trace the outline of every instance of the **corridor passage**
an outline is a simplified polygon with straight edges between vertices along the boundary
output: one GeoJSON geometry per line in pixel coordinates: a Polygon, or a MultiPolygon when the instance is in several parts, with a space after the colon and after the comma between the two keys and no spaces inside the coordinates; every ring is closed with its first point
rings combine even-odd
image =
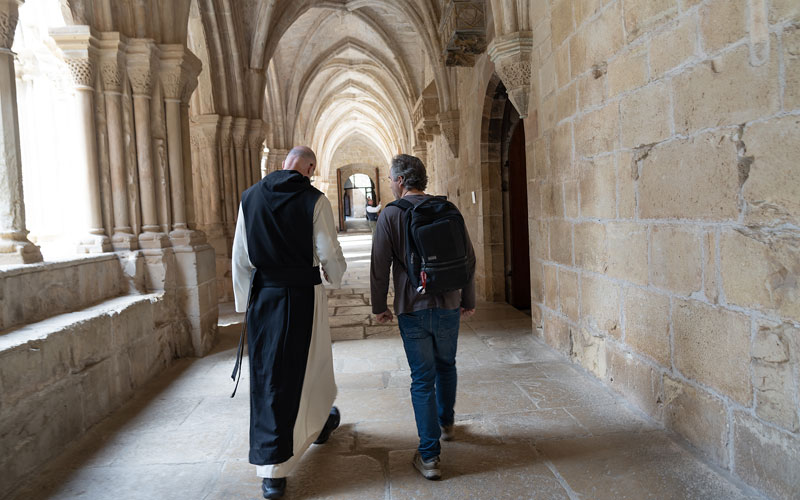
{"type": "MultiPolygon", "coordinates": [[[[333,345],[342,424],[326,445],[312,446],[288,486],[286,499],[492,499],[496,498],[579,499],[716,499],[763,498],[707,465],[611,391],[531,335],[530,318],[507,305],[480,303],[474,317],[462,323],[457,361],[459,369],[456,441],[443,443],[443,479],[437,482],[425,481],[410,464],[417,441],[409,392],[409,372],[396,326],[362,340],[339,341],[333,345]]],[[[260,499],[260,481],[247,461],[248,405],[247,370],[234,400],[229,397],[233,386],[230,378],[241,317],[229,307],[220,316],[220,339],[213,353],[201,359],[180,359],[120,410],[94,428],[58,460],[39,472],[39,484],[27,484],[13,499],[260,499]]],[[[368,282],[370,236],[364,233],[340,237],[350,266],[343,290],[331,291],[331,301],[353,299],[368,282]]],[[[332,304],[333,315],[350,312],[332,304]]]]}

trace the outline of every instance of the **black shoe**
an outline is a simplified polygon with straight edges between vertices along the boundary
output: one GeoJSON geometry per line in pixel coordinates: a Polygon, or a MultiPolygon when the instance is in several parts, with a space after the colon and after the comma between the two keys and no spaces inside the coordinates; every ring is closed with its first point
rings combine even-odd
{"type": "Polygon", "coordinates": [[[287,483],[286,477],[283,478],[263,478],[262,483],[262,487],[263,497],[266,499],[275,499],[283,497],[287,483]]]}
{"type": "Polygon", "coordinates": [[[341,418],[340,413],[337,407],[333,406],[331,410],[327,420],[319,436],[314,442],[314,444],[324,444],[329,438],[332,432],[339,426],[341,418]]]}

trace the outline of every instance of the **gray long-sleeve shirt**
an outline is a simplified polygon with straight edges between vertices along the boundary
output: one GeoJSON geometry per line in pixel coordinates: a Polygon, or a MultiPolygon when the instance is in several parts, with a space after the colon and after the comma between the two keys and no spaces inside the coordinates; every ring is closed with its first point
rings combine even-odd
{"type": "MultiPolygon", "coordinates": [[[[464,289],[431,295],[420,295],[412,286],[405,271],[406,215],[401,208],[394,206],[386,206],[381,213],[373,236],[370,273],[372,312],[377,315],[388,310],[387,299],[389,283],[389,272],[391,267],[395,290],[394,303],[395,315],[403,314],[431,308],[454,309],[460,307],[472,310],[475,306],[474,269],[473,278],[464,289]]],[[[430,195],[408,195],[404,198],[416,205],[430,195]]],[[[467,247],[468,258],[474,267],[475,258],[473,247],[470,241],[467,247]]]]}

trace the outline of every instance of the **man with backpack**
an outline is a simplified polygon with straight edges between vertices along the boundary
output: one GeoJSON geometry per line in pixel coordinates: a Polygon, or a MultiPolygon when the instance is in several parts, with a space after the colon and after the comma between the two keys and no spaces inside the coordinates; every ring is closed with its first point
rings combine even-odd
{"type": "Polygon", "coordinates": [[[394,307],[411,373],[411,395],[420,442],[412,463],[427,480],[441,478],[439,439],[450,440],[454,438],[454,410],[457,380],[455,361],[460,317],[470,317],[475,311],[474,271],[475,265],[474,251],[461,215],[454,205],[442,197],[436,197],[423,193],[428,181],[425,167],[418,157],[397,154],[392,160],[389,181],[396,201],[388,204],[381,212],[373,238],[370,275],[372,311],[379,323],[391,322],[393,315],[387,304],[390,267],[395,289],[394,307]]]}

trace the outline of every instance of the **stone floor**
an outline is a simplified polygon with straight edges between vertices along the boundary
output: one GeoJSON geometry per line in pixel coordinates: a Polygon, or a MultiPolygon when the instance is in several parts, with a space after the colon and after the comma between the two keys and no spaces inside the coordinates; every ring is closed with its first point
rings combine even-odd
{"type": "MultiPolygon", "coordinates": [[[[457,361],[459,369],[456,441],[443,443],[443,480],[436,482],[423,480],[410,464],[417,440],[408,388],[410,379],[400,339],[394,326],[361,340],[338,341],[333,347],[342,423],[326,445],[313,445],[290,480],[286,499],[493,499],[497,498],[582,499],[734,499],[762,497],[706,464],[668,436],[658,426],[531,334],[530,319],[507,305],[481,303],[475,316],[462,323],[457,361]]],[[[247,461],[248,401],[246,374],[235,398],[229,398],[233,385],[230,379],[240,318],[229,306],[221,313],[221,338],[213,353],[202,359],[182,359],[146,387],[121,410],[101,423],[12,497],[16,499],[260,499],[260,481],[247,461]]],[[[366,286],[370,242],[368,234],[341,238],[350,265],[344,286],[354,293],[366,286]]]]}

